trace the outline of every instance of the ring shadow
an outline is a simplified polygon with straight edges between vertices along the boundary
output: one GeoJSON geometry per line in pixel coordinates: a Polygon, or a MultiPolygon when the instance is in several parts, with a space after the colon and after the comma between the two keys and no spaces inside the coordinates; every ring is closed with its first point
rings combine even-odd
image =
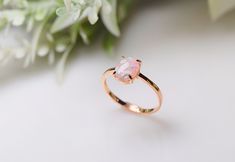
{"type": "Polygon", "coordinates": [[[141,115],[134,113],[132,113],[128,111],[118,107],[117,110],[110,110],[110,114],[109,114],[112,118],[112,120],[120,120],[120,118],[123,118],[119,122],[117,128],[118,126],[118,132],[125,132],[121,134],[124,136],[123,141],[136,140],[138,141],[140,140],[144,142],[155,142],[161,140],[167,140],[171,138],[178,138],[180,134],[180,125],[173,119],[168,118],[159,116],[158,112],[154,114],[148,115],[141,115]]]}

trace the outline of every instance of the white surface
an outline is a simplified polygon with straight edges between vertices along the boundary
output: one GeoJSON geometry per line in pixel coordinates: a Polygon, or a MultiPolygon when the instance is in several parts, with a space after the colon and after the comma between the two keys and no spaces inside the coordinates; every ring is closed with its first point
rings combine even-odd
{"type": "MultiPolygon", "coordinates": [[[[230,162],[235,162],[235,125],[235,104],[234,100],[235,86],[235,27],[234,14],[227,15],[224,19],[213,24],[209,20],[206,3],[202,1],[168,1],[164,3],[152,4],[137,12],[132,18],[123,32],[121,42],[118,48],[118,56],[114,58],[109,58],[103,54],[102,50],[80,50],[77,58],[70,64],[64,85],[60,86],[56,83],[53,69],[44,64],[39,64],[26,70],[7,67],[1,69],[0,78],[0,162],[113,162],[130,161],[141,162],[145,161],[152,162],[219,162],[223,161],[230,162]],[[141,117],[126,112],[121,109],[108,98],[103,91],[100,81],[101,74],[107,68],[115,65],[121,55],[133,56],[143,60],[142,71],[160,86],[164,94],[164,104],[160,112],[151,116],[141,117]]],[[[147,100],[141,100],[142,96],[133,92],[137,101],[148,104],[147,100]]],[[[141,87],[135,90],[142,91],[141,87]]]]}

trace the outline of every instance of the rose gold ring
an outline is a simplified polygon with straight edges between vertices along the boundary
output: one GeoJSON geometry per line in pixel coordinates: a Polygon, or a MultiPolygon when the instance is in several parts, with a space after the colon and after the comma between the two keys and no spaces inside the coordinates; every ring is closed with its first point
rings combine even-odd
{"type": "Polygon", "coordinates": [[[162,94],[159,87],[153,82],[140,72],[140,68],[142,63],[141,61],[137,59],[137,60],[130,57],[127,58],[123,57],[123,58],[120,62],[115,68],[111,68],[105,71],[102,77],[102,83],[104,88],[106,92],[114,101],[120,105],[125,109],[135,113],[142,114],[151,114],[158,111],[160,108],[162,104],[162,94]],[[139,79],[151,87],[156,94],[157,96],[158,103],[155,107],[147,108],[143,108],[135,104],[134,104],[124,101],[115,95],[109,88],[106,81],[109,76],[113,77],[119,81],[125,84],[132,84],[135,79],[139,79]]]}

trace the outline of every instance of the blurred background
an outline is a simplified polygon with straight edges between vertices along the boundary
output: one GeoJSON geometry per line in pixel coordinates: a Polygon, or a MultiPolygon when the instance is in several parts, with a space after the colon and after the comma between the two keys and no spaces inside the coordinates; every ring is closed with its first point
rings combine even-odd
{"type": "MultiPolygon", "coordinates": [[[[59,85],[55,77],[55,67],[48,65],[44,59],[39,59],[27,68],[22,68],[22,64],[17,61],[12,61],[0,68],[0,162],[75,162],[79,161],[90,162],[107,162],[134,161],[139,162],[146,161],[153,162],[157,161],[166,162],[219,162],[223,161],[234,162],[235,136],[234,118],[235,114],[234,92],[235,72],[235,13],[231,12],[216,21],[212,21],[208,9],[208,3],[204,0],[166,0],[164,1],[144,1],[137,5],[121,28],[121,35],[115,48],[113,55],[107,55],[101,47],[99,41],[88,47],[82,46],[74,50],[75,54],[69,58],[63,83],[59,85]],[[142,72],[158,84],[164,94],[164,101],[161,111],[151,116],[140,116],[126,112],[110,100],[103,90],[101,83],[101,75],[107,68],[115,66],[122,56],[130,56],[143,60],[142,72]]],[[[115,92],[141,105],[154,104],[154,95],[146,86],[138,82],[134,85],[128,86],[120,85],[110,78],[109,82],[115,92]]],[[[26,37],[21,30],[14,30],[8,35],[2,34],[0,40],[1,46],[8,45],[14,47],[14,36],[26,37]]]]}

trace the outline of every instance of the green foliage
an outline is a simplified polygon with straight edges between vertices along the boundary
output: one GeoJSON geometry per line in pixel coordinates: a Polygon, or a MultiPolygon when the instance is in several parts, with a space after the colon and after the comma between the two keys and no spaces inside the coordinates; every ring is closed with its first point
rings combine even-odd
{"type": "Polygon", "coordinates": [[[228,12],[235,8],[235,0],[208,0],[209,7],[210,9],[210,13],[213,20],[215,20],[219,18],[228,12]]]}
{"type": "MultiPolygon", "coordinates": [[[[113,38],[120,36],[119,24],[121,19],[118,14],[121,5],[122,12],[126,13],[128,8],[124,8],[130,0],[119,0],[121,1],[113,0],[39,0],[41,1],[33,0],[0,0],[0,30],[7,31],[12,27],[24,27],[26,31],[33,35],[31,40],[25,38],[20,41],[21,47],[13,49],[7,48],[1,48],[0,57],[0,62],[5,62],[10,58],[23,59],[25,67],[33,63],[37,57],[47,57],[49,64],[53,64],[57,55],[61,57],[58,63],[58,73],[61,77],[68,56],[72,50],[76,45],[78,39],[82,40],[86,44],[90,44],[95,35],[106,30],[113,38]],[[103,23],[105,25],[99,25],[103,23]]],[[[105,37],[106,49],[112,47],[115,41],[111,41],[110,37],[105,37]]]]}

